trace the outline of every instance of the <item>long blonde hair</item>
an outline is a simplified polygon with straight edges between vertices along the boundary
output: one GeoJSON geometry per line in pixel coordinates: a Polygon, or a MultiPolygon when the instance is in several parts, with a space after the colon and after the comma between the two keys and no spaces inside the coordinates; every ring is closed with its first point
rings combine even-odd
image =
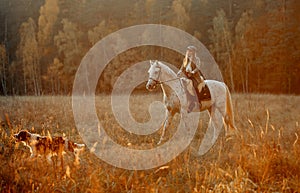
{"type": "Polygon", "coordinates": [[[185,57],[183,61],[183,65],[186,69],[186,67],[188,63],[188,53],[187,51],[185,57]]]}

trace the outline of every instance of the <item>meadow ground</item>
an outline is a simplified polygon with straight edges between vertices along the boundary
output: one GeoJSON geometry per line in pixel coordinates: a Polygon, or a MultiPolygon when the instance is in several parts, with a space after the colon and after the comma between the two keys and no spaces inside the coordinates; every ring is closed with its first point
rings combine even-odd
{"type": "MultiPolygon", "coordinates": [[[[71,97],[63,96],[23,97],[0,97],[0,111],[2,118],[0,134],[0,192],[165,192],[300,192],[300,142],[298,138],[300,134],[300,96],[249,94],[233,94],[233,103],[238,134],[229,140],[225,139],[223,132],[214,146],[206,155],[198,157],[195,153],[204,134],[208,121],[208,113],[202,113],[197,133],[189,147],[177,157],[163,166],[148,170],[140,171],[134,171],[117,168],[99,159],[87,148],[81,156],[81,164],[77,166],[73,164],[74,159],[71,154],[65,155],[65,165],[64,170],[47,163],[43,158],[30,159],[29,149],[20,144],[16,144],[12,135],[22,129],[46,135],[48,131],[54,136],[63,134],[70,139],[77,142],[83,142],[75,127],[72,109],[71,97]],[[9,117],[10,125],[4,115],[6,113],[9,117]]],[[[122,129],[115,120],[110,105],[110,97],[102,95],[96,98],[96,104],[98,116],[106,131],[115,141],[124,146],[130,144],[132,149],[141,147],[150,148],[156,147],[160,136],[160,131],[148,136],[137,136],[129,133],[122,129]]],[[[161,99],[161,95],[135,95],[131,97],[130,109],[134,117],[140,122],[149,121],[148,106],[151,102],[161,99]]],[[[176,116],[170,128],[166,134],[166,141],[174,132],[180,116],[176,116]]]]}

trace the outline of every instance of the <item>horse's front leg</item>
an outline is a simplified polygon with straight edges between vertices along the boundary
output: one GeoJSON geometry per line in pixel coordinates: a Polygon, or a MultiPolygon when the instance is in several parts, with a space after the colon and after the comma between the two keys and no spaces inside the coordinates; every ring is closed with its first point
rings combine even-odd
{"type": "Polygon", "coordinates": [[[162,126],[163,128],[162,127],[162,132],[159,142],[157,143],[158,145],[161,144],[162,141],[165,134],[165,131],[167,127],[169,127],[171,119],[172,119],[172,114],[167,110],[166,114],[166,118],[162,126]]]}

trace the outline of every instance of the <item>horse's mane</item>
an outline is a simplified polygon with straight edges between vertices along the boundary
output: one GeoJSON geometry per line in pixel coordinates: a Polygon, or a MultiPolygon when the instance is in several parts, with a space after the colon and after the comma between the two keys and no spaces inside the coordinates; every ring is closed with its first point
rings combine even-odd
{"type": "Polygon", "coordinates": [[[157,64],[165,71],[169,74],[173,76],[173,77],[176,76],[176,73],[168,66],[162,62],[161,61],[157,61],[157,64]]]}

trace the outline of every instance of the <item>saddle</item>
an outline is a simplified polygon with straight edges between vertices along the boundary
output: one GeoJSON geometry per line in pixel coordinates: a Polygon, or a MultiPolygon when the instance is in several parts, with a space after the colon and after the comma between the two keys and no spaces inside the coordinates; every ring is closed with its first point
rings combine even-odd
{"type": "Polygon", "coordinates": [[[198,89],[194,89],[196,90],[199,102],[209,100],[211,100],[211,95],[208,87],[205,83],[205,85],[202,89],[200,93],[198,89]]]}
{"type": "Polygon", "coordinates": [[[195,92],[197,98],[200,104],[202,100],[203,101],[211,100],[211,95],[208,87],[203,81],[202,83],[197,80],[193,78],[190,78],[192,79],[188,79],[192,82],[190,83],[186,82],[185,87],[186,85],[186,91],[191,94],[189,95],[194,95],[192,89],[193,87],[195,92]],[[203,83],[205,85],[200,85],[203,83]]]}
{"type": "Polygon", "coordinates": [[[208,86],[205,84],[203,76],[200,73],[200,78],[196,78],[192,77],[191,76],[192,84],[196,92],[197,97],[199,102],[204,101],[212,99],[211,98],[210,92],[208,86]],[[203,84],[205,85],[200,85],[203,84]]]}

